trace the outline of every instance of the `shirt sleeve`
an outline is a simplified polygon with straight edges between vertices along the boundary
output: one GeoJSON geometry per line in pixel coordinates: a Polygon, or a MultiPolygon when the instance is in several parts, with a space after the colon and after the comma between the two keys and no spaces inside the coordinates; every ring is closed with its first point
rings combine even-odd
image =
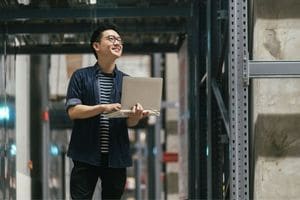
{"type": "Polygon", "coordinates": [[[67,112],[70,107],[80,104],[82,104],[82,82],[80,78],[80,74],[78,72],[74,72],[72,76],[71,77],[68,87],[67,91],[65,107],[65,108],[67,112]]]}

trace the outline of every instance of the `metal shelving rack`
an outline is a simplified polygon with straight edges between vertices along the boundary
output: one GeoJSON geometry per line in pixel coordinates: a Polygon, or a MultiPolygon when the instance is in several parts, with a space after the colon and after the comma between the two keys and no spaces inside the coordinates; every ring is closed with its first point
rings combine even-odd
{"type": "Polygon", "coordinates": [[[244,0],[221,0],[218,1],[206,0],[207,23],[206,27],[207,33],[205,39],[207,43],[206,54],[208,58],[206,64],[206,70],[207,78],[206,82],[207,96],[207,135],[207,148],[209,149],[207,159],[207,190],[206,199],[216,198],[216,193],[221,194],[224,199],[251,199],[251,176],[253,175],[250,171],[251,162],[250,155],[251,150],[249,133],[250,125],[249,121],[250,115],[250,106],[249,102],[250,96],[249,87],[253,78],[281,78],[300,77],[300,62],[296,61],[260,61],[250,60],[248,46],[252,46],[249,42],[248,23],[252,19],[248,17],[248,8],[251,2],[244,0]],[[226,143],[229,153],[224,150],[222,155],[214,155],[221,152],[214,152],[215,145],[223,143],[215,140],[216,136],[221,137],[227,135],[228,142],[223,137],[223,142],[226,143]],[[227,16],[228,32],[228,37],[226,31],[222,31],[222,24],[217,21],[225,15],[227,16]],[[222,177],[225,173],[225,193],[214,183],[222,177]],[[215,70],[220,69],[220,64],[225,66],[221,82],[215,70]],[[224,165],[224,171],[215,172],[212,170],[217,165],[224,165]],[[222,123],[221,131],[215,130],[218,122],[222,123]],[[223,37],[228,38],[228,42],[223,42],[218,39],[223,37]],[[228,5],[227,9],[222,8],[221,3],[228,5]],[[221,158],[217,162],[213,163],[215,158],[221,158]],[[221,58],[225,51],[226,58],[221,58]],[[227,49],[220,53],[219,49],[227,49]],[[220,60],[220,62],[215,62],[215,60],[220,60]]]}
{"type": "Polygon", "coordinates": [[[249,76],[248,53],[248,35],[247,0],[213,1],[207,0],[207,53],[208,57],[207,68],[207,89],[208,93],[207,104],[208,121],[207,132],[207,142],[209,151],[207,171],[208,173],[207,181],[208,185],[207,199],[223,197],[225,199],[249,199],[249,120],[248,99],[249,76]],[[225,179],[223,183],[226,190],[222,192],[222,187],[216,183],[222,179],[225,173],[225,179]],[[226,23],[227,29],[224,33],[224,23],[219,23],[222,18],[226,23]],[[226,147],[217,151],[216,148],[222,144],[226,147]],[[222,168],[217,168],[216,172],[211,170],[217,166],[225,165],[222,168]],[[224,72],[220,74],[224,65],[225,67],[224,72]],[[225,4],[229,4],[227,8],[221,5],[225,4]],[[225,151],[227,147],[229,152],[225,151]],[[219,38],[223,38],[223,41],[219,38]]]}

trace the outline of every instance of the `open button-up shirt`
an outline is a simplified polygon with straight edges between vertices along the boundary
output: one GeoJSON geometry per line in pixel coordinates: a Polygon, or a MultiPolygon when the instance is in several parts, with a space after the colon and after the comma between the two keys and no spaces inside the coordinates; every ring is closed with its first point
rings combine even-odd
{"type": "MultiPolygon", "coordinates": [[[[77,119],[73,120],[73,126],[72,133],[67,155],[74,160],[83,162],[97,166],[101,165],[101,157],[99,135],[99,125],[100,115],[84,119],[77,119]]],[[[74,72],[70,80],[67,92],[66,101],[66,110],[73,106],[80,104],[87,105],[96,105],[100,103],[100,96],[97,81],[97,75],[100,69],[99,64],[93,66],[82,68],[74,72]]],[[[117,118],[113,119],[110,119],[109,124],[109,167],[116,168],[124,168],[132,165],[132,161],[130,153],[130,148],[128,134],[128,129],[126,121],[126,118],[117,118]]],[[[114,73],[113,86],[111,94],[111,103],[120,103],[121,99],[121,92],[123,76],[127,76],[126,74],[120,71],[115,66],[114,73]]]]}

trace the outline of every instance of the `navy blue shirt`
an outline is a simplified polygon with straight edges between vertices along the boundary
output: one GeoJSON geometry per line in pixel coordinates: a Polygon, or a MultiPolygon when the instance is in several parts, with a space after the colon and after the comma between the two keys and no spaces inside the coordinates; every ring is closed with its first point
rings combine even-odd
{"type": "MultiPolygon", "coordinates": [[[[74,160],[84,162],[92,165],[99,166],[101,165],[101,156],[99,136],[99,125],[100,115],[84,119],[77,119],[73,120],[73,126],[72,133],[67,155],[74,160]]],[[[96,105],[100,103],[100,99],[99,90],[97,82],[97,75],[100,69],[97,63],[96,65],[76,70],[73,74],[70,80],[67,92],[66,101],[66,111],[72,106],[80,104],[87,105],[96,105]]],[[[114,168],[122,168],[132,166],[132,161],[130,153],[127,122],[126,124],[126,118],[116,118],[112,119],[109,119],[110,130],[109,131],[109,153],[108,166],[114,168]]],[[[120,71],[115,67],[114,72],[113,85],[111,95],[111,103],[120,103],[121,99],[121,92],[123,76],[127,76],[126,74],[120,71]]]]}

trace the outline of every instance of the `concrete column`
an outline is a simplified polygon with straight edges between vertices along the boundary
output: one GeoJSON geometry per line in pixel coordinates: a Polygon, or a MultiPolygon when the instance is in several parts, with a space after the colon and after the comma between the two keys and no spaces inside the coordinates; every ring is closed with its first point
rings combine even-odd
{"type": "Polygon", "coordinates": [[[28,165],[30,158],[30,126],[29,128],[30,122],[29,123],[30,116],[30,107],[29,109],[30,101],[29,83],[30,77],[30,63],[29,56],[17,56],[16,63],[16,145],[17,149],[16,160],[16,195],[17,199],[31,200],[31,184],[30,171],[28,165]]]}
{"type": "MultiPolygon", "coordinates": [[[[162,155],[161,138],[162,120],[161,116],[157,117],[156,116],[155,131],[155,136],[154,138],[155,148],[154,150],[156,155],[154,160],[155,164],[154,166],[155,168],[155,194],[155,199],[161,199],[162,186],[160,178],[161,176],[161,168],[162,155]]],[[[157,53],[153,55],[153,59],[154,77],[161,77],[162,55],[157,53]]]]}
{"type": "MultiPolygon", "coordinates": [[[[166,85],[165,84],[166,90],[166,101],[168,106],[166,108],[166,127],[165,129],[167,134],[166,149],[167,152],[174,152],[179,153],[179,145],[178,128],[177,130],[178,122],[178,105],[179,85],[178,78],[179,80],[178,53],[167,53],[166,56],[166,77],[165,81],[166,85]]],[[[168,163],[166,168],[167,174],[166,178],[167,184],[168,199],[179,199],[178,182],[179,165],[177,161],[168,163]]]]}
{"type": "Polygon", "coordinates": [[[179,96],[179,106],[178,127],[179,149],[178,157],[179,171],[179,199],[188,199],[188,120],[189,116],[188,111],[188,76],[187,78],[188,72],[188,62],[187,45],[187,41],[185,41],[182,46],[178,53],[179,73],[179,96]]]}
{"type": "MultiPolygon", "coordinates": [[[[253,95],[253,130],[252,134],[253,138],[254,150],[254,199],[299,199],[300,195],[300,152],[300,137],[299,133],[300,125],[300,79],[294,79],[260,79],[254,80],[252,85],[253,95]]],[[[299,60],[300,32],[299,28],[300,24],[300,6],[299,1],[295,0],[284,1],[278,0],[254,0],[253,60],[299,60]]]]}

